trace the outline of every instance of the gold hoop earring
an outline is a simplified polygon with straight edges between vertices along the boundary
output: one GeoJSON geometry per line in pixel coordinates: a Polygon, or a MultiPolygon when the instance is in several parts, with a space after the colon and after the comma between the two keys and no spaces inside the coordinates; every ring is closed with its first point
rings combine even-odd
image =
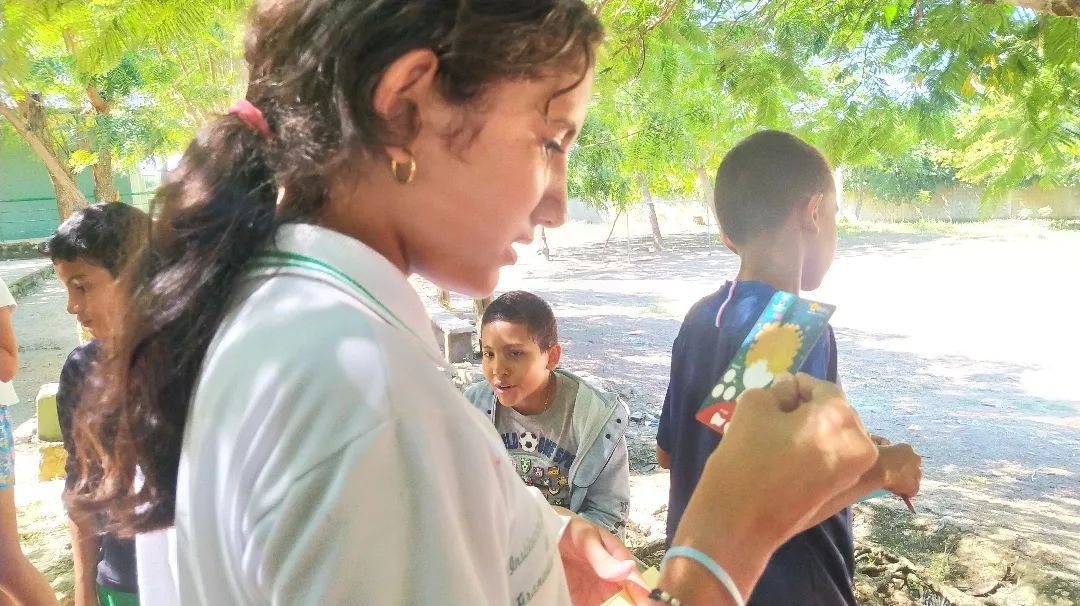
{"type": "Polygon", "coordinates": [[[414,157],[410,154],[410,155],[405,173],[400,170],[401,166],[395,159],[391,158],[390,163],[392,173],[397,182],[403,185],[411,184],[415,175],[416,165],[414,157]]]}

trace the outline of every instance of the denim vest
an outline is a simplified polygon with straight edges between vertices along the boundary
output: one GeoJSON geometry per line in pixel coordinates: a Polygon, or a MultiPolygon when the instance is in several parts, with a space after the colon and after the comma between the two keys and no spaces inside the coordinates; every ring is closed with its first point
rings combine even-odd
{"type": "MultiPolygon", "coordinates": [[[[615,394],[598,390],[576,375],[557,368],[555,372],[576,382],[578,389],[573,411],[572,428],[578,444],[578,453],[568,472],[570,487],[568,510],[579,512],[592,485],[606,466],[620,440],[624,439],[629,419],[628,409],[615,394]]],[[[600,503],[594,495],[593,507],[610,513],[610,517],[623,519],[594,519],[590,520],[620,534],[625,521],[629,496],[628,492],[617,496],[605,496],[600,503]]],[[[486,381],[480,381],[465,389],[465,397],[494,422],[497,405],[493,391],[486,381]]]]}

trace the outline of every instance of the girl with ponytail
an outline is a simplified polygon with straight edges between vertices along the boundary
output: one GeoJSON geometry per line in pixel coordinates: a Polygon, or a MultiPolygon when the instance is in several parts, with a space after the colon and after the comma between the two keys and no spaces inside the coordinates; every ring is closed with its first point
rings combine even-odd
{"type": "MultiPolygon", "coordinates": [[[[574,516],[559,518],[539,494],[523,485],[491,427],[445,380],[425,309],[405,278],[415,272],[458,292],[484,297],[495,288],[500,267],[515,262],[514,242],[530,242],[535,226],[557,227],[566,215],[566,154],[584,120],[601,26],[581,0],[260,0],[254,8],[246,47],[249,81],[246,99],[202,128],[154,202],[156,219],[146,252],[128,277],[133,302],[115,353],[105,363],[93,393],[98,405],[81,407],[76,441],[86,478],[68,494],[69,506],[108,515],[112,530],[133,535],[176,527],[171,559],[139,543],[139,562],[172,560],[175,588],[139,572],[144,603],[231,604],[597,604],[625,585],[645,601],[630,555],[614,536],[574,516]]],[[[749,545],[720,546],[703,538],[726,525],[745,533],[762,526],[758,515],[717,522],[690,506],[683,520],[706,552],[741,563],[733,574],[747,592],[756,566],[799,521],[790,515],[767,518],[776,529],[749,545]]],[[[779,501],[797,512],[848,479],[836,470],[785,483],[753,503],[779,501]]],[[[672,563],[671,589],[696,587],[715,604],[730,597],[691,563],[672,563]]],[[[840,455],[815,435],[801,441],[800,460],[836,462],[840,455]]],[[[737,437],[724,440],[749,453],[748,482],[776,459],[737,437]]],[[[732,497],[711,494],[704,504],[723,507],[732,497]]]]}

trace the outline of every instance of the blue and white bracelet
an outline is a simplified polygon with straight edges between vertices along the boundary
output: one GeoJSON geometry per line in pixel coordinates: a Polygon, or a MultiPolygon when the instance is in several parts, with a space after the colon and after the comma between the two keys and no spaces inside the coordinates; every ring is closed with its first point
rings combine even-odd
{"type": "MultiPolygon", "coordinates": [[[[745,606],[745,600],[732,578],[715,560],[703,552],[693,547],[683,546],[673,546],[668,549],[660,565],[662,569],[668,560],[672,558],[681,557],[693,560],[710,572],[727,591],[733,599],[736,606],[745,606]]],[[[667,592],[657,588],[649,596],[650,598],[672,606],[688,606],[667,592]]]]}

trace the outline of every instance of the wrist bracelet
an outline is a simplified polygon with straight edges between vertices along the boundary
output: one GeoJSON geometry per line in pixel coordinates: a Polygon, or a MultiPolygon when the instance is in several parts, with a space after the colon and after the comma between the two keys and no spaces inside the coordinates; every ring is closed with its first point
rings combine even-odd
{"type": "Polygon", "coordinates": [[[661,563],[661,569],[670,558],[683,557],[693,560],[708,570],[727,591],[733,599],[736,606],[745,606],[745,601],[738,588],[728,573],[712,558],[700,550],[688,546],[673,546],[668,549],[661,563]]]}
{"type": "Polygon", "coordinates": [[[669,593],[659,588],[655,588],[649,593],[648,598],[671,606],[689,606],[689,605],[674,597],[669,593]]]}

